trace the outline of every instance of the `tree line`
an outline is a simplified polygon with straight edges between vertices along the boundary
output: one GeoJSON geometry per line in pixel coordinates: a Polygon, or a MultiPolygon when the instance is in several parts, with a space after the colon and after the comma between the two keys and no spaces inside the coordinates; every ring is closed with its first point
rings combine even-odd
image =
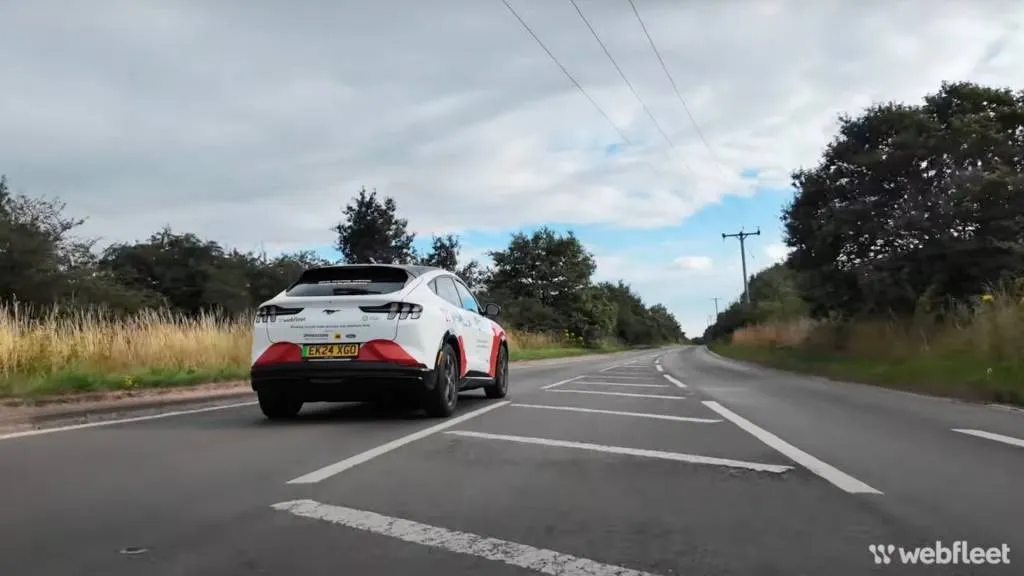
{"type": "Polygon", "coordinates": [[[771,319],[805,316],[842,322],[862,318],[900,318],[925,313],[941,318],[954,306],[968,304],[1000,284],[1024,277],[1024,91],[961,82],[944,84],[918,104],[887,102],[874,105],[855,116],[840,116],[838,133],[825,149],[817,165],[793,172],[794,198],[781,215],[787,246],[792,250],[786,261],[751,277],[749,306],[738,300],[718,316],[702,337],[708,340],[724,338],[742,326],[771,319]]]}
{"type": "MultiPolygon", "coordinates": [[[[98,250],[96,240],[78,237],[75,233],[84,220],[66,215],[66,206],[58,200],[12,194],[5,177],[0,177],[0,304],[17,303],[26,310],[102,308],[113,314],[130,314],[156,307],[190,315],[207,313],[243,315],[290,285],[305,268],[334,264],[310,250],[271,256],[261,252],[243,252],[194,235],[165,228],[140,241],[116,243],[98,250]]],[[[486,301],[501,304],[504,325],[528,331],[569,333],[588,346],[616,340],[629,345],[653,345],[686,340],[675,317],[662,305],[648,306],[626,283],[594,283],[595,259],[572,233],[560,234],[546,227],[530,234],[514,233],[507,247],[489,253],[495,264],[486,268],[476,261],[460,263],[461,242],[457,235],[434,235],[428,252],[417,254],[407,220],[400,217],[396,200],[362,188],[343,209],[339,223],[332,228],[340,263],[410,263],[436,266],[457,273],[486,301]]]]}

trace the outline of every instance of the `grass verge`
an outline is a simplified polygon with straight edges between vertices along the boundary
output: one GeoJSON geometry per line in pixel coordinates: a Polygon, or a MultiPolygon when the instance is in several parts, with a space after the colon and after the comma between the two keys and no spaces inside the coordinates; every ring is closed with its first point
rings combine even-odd
{"type": "MultiPolygon", "coordinates": [[[[98,311],[79,311],[54,309],[44,316],[27,314],[16,307],[0,307],[0,400],[18,398],[29,399],[80,393],[178,387],[214,382],[246,379],[248,372],[251,341],[251,321],[248,316],[228,319],[211,316],[189,318],[166,311],[149,311],[130,318],[117,319],[98,311]]],[[[615,351],[616,347],[584,348],[578,339],[570,334],[544,334],[509,332],[510,358],[514,361],[564,357],[615,351]]]]}
{"type": "Polygon", "coordinates": [[[1024,304],[1024,287],[1024,283],[997,290],[980,298],[976,302],[961,304],[940,318],[922,313],[913,318],[865,320],[841,323],[803,319],[768,322],[736,330],[729,344],[713,344],[711,348],[722,355],[788,370],[921,392],[982,401],[1024,405],[1024,304]]]}
{"type": "Polygon", "coordinates": [[[991,367],[985,362],[969,358],[910,358],[902,360],[874,360],[844,356],[839,354],[823,354],[794,349],[756,347],[741,345],[714,344],[709,348],[724,356],[790,371],[841,380],[878,385],[901,390],[980,401],[1024,405],[1024,370],[1012,365],[991,367]]]}

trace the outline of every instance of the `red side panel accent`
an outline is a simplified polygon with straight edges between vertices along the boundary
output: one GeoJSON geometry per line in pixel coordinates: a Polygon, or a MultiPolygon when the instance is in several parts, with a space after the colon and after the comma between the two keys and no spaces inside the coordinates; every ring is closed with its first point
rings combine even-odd
{"type": "Polygon", "coordinates": [[[301,347],[295,344],[282,342],[273,344],[264,351],[257,359],[254,365],[263,365],[287,363],[302,362],[301,347]]]}
{"type": "Polygon", "coordinates": [[[406,366],[411,366],[422,367],[424,366],[411,356],[399,345],[393,341],[389,340],[372,340],[365,343],[361,346],[357,360],[363,361],[388,362],[406,366]]]}
{"type": "Polygon", "coordinates": [[[496,326],[492,326],[492,338],[490,354],[489,369],[488,373],[490,377],[496,376],[497,359],[500,346],[505,337],[505,332],[496,326]]]}
{"type": "Polygon", "coordinates": [[[460,377],[465,375],[468,372],[467,359],[463,337],[460,334],[457,338],[459,349],[460,373],[460,377]]]}

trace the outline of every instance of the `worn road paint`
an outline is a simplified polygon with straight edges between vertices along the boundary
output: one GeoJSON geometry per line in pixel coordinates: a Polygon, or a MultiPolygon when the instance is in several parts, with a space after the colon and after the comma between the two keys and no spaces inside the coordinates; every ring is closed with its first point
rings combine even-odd
{"type": "Polygon", "coordinates": [[[713,465],[746,469],[760,472],[783,473],[791,469],[791,466],[759,463],[737,460],[671,452],[594,444],[541,438],[487,433],[471,431],[449,431],[444,434],[483,439],[498,440],[554,447],[572,448],[607,453],[650,458],[697,464],[713,465]]]}
{"type": "Polygon", "coordinates": [[[687,388],[687,385],[672,376],[668,374],[663,374],[663,377],[670,382],[671,382],[680,388],[687,388]]]}
{"type": "Polygon", "coordinates": [[[513,407],[518,407],[546,409],[601,414],[629,416],[682,422],[699,423],[720,423],[724,421],[719,419],[688,417],[657,414],[636,412],[595,409],[567,406],[540,405],[534,404],[514,404],[509,405],[513,407]]]}
{"type": "Polygon", "coordinates": [[[594,385],[615,386],[637,387],[654,388],[668,388],[671,386],[660,384],[639,383],[633,382],[622,382],[600,381],[578,380],[576,384],[594,385]]]}
{"type": "Polygon", "coordinates": [[[1020,447],[1024,447],[1024,439],[1021,439],[1009,436],[973,429],[952,429],[953,431],[1006,444],[1020,447]]]}
{"type": "Polygon", "coordinates": [[[660,399],[681,400],[686,400],[686,397],[678,396],[659,395],[634,393],[600,391],[582,390],[561,390],[550,390],[551,392],[570,393],[582,394],[603,395],[628,397],[660,399]]]}
{"type": "Polygon", "coordinates": [[[882,494],[882,492],[822,461],[785,441],[714,401],[704,401],[703,403],[724,418],[732,422],[764,443],[819,476],[848,493],[871,494],[882,494]]]}
{"type": "Polygon", "coordinates": [[[583,376],[579,376],[567,379],[566,379],[550,384],[541,387],[541,389],[548,390],[583,378],[583,376]]]}
{"type": "Polygon", "coordinates": [[[341,506],[324,504],[311,500],[296,500],[273,504],[272,509],[288,512],[296,516],[318,520],[412,543],[478,557],[554,576],[656,576],[650,573],[628,569],[550,550],[465,532],[456,531],[408,520],[341,506]]]}
{"type": "Polygon", "coordinates": [[[402,437],[309,473],[291,480],[286,484],[308,484],[317,483],[358,465],[410,443],[426,437],[485,413],[509,404],[509,401],[501,401],[447,420],[441,423],[402,437]]]}
{"type": "Polygon", "coordinates": [[[615,374],[591,374],[589,375],[580,376],[580,378],[593,379],[602,379],[625,380],[633,380],[650,381],[653,376],[631,376],[615,374]]]}

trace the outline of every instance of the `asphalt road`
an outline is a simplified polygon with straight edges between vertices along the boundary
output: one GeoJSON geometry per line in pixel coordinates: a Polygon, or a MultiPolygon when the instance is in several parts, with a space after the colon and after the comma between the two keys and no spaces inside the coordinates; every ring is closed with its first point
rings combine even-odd
{"type": "Polygon", "coordinates": [[[697,347],[514,368],[508,402],[486,400],[478,390],[463,395],[457,417],[442,421],[360,405],[309,405],[296,423],[269,423],[252,404],[0,440],[0,576],[89,575],[437,575],[454,576],[549,574],[698,575],[1024,574],[1024,491],[1024,413],[792,375],[722,360],[697,347]],[[905,565],[896,551],[890,564],[876,564],[869,546],[933,547],[966,540],[967,547],[1008,547],[1010,565],[905,565]]]}

